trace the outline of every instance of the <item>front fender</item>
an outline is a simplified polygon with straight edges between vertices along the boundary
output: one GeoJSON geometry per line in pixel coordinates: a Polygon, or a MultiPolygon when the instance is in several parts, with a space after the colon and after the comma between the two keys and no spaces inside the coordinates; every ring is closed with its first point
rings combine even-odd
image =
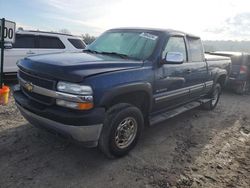
{"type": "Polygon", "coordinates": [[[146,82],[139,82],[135,83],[131,83],[123,85],[118,86],[111,89],[104,93],[104,94],[100,101],[100,105],[103,106],[109,106],[114,98],[120,95],[123,95],[127,93],[140,92],[140,91],[144,92],[149,96],[150,100],[150,107],[149,105],[150,109],[152,105],[152,98],[153,100],[152,91],[152,87],[150,83],[146,82]]]}

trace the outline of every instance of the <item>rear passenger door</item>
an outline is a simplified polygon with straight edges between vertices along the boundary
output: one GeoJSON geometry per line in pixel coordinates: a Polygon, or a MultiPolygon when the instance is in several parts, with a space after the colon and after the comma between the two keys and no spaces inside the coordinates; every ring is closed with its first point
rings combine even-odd
{"type": "Polygon", "coordinates": [[[40,35],[39,37],[38,35],[38,40],[39,54],[44,54],[60,52],[64,52],[65,50],[65,46],[59,38],[57,37],[52,36],[48,36],[40,35]]]}
{"type": "Polygon", "coordinates": [[[187,36],[187,42],[189,46],[189,61],[187,62],[188,72],[190,74],[186,74],[185,78],[186,80],[186,87],[190,87],[190,94],[191,98],[198,97],[203,93],[204,89],[204,84],[208,78],[208,74],[207,65],[205,61],[203,46],[200,38],[192,37],[187,36]]]}

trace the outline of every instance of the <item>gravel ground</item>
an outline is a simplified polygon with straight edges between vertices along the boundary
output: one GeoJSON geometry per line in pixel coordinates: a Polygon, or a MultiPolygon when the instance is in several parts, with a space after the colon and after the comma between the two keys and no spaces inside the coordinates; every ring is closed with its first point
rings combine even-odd
{"type": "Polygon", "coordinates": [[[167,187],[250,187],[250,95],[241,96],[230,93],[224,93],[218,106],[214,111],[205,111],[198,109],[193,110],[145,130],[142,138],[135,149],[126,157],[116,160],[108,160],[96,149],[86,149],[50,133],[33,127],[23,119],[15,106],[12,97],[9,106],[0,106],[0,188],[11,187],[94,187],[167,187]]]}

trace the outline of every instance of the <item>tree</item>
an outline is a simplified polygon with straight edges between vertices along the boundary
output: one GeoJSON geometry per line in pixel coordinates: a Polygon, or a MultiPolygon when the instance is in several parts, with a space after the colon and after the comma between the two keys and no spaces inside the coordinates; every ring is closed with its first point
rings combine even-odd
{"type": "Polygon", "coordinates": [[[92,43],[96,38],[95,36],[90,36],[87,32],[86,34],[82,34],[81,37],[86,44],[88,45],[92,43]]]}
{"type": "Polygon", "coordinates": [[[71,34],[71,32],[67,29],[61,29],[57,32],[64,34],[71,34]]]}

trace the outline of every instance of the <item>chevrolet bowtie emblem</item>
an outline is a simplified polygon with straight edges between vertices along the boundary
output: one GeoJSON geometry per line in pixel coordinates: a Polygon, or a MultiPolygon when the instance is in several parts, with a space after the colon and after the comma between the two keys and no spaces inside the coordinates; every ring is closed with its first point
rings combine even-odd
{"type": "Polygon", "coordinates": [[[32,83],[27,82],[26,84],[25,82],[25,88],[30,92],[32,92],[34,87],[32,83]]]}

